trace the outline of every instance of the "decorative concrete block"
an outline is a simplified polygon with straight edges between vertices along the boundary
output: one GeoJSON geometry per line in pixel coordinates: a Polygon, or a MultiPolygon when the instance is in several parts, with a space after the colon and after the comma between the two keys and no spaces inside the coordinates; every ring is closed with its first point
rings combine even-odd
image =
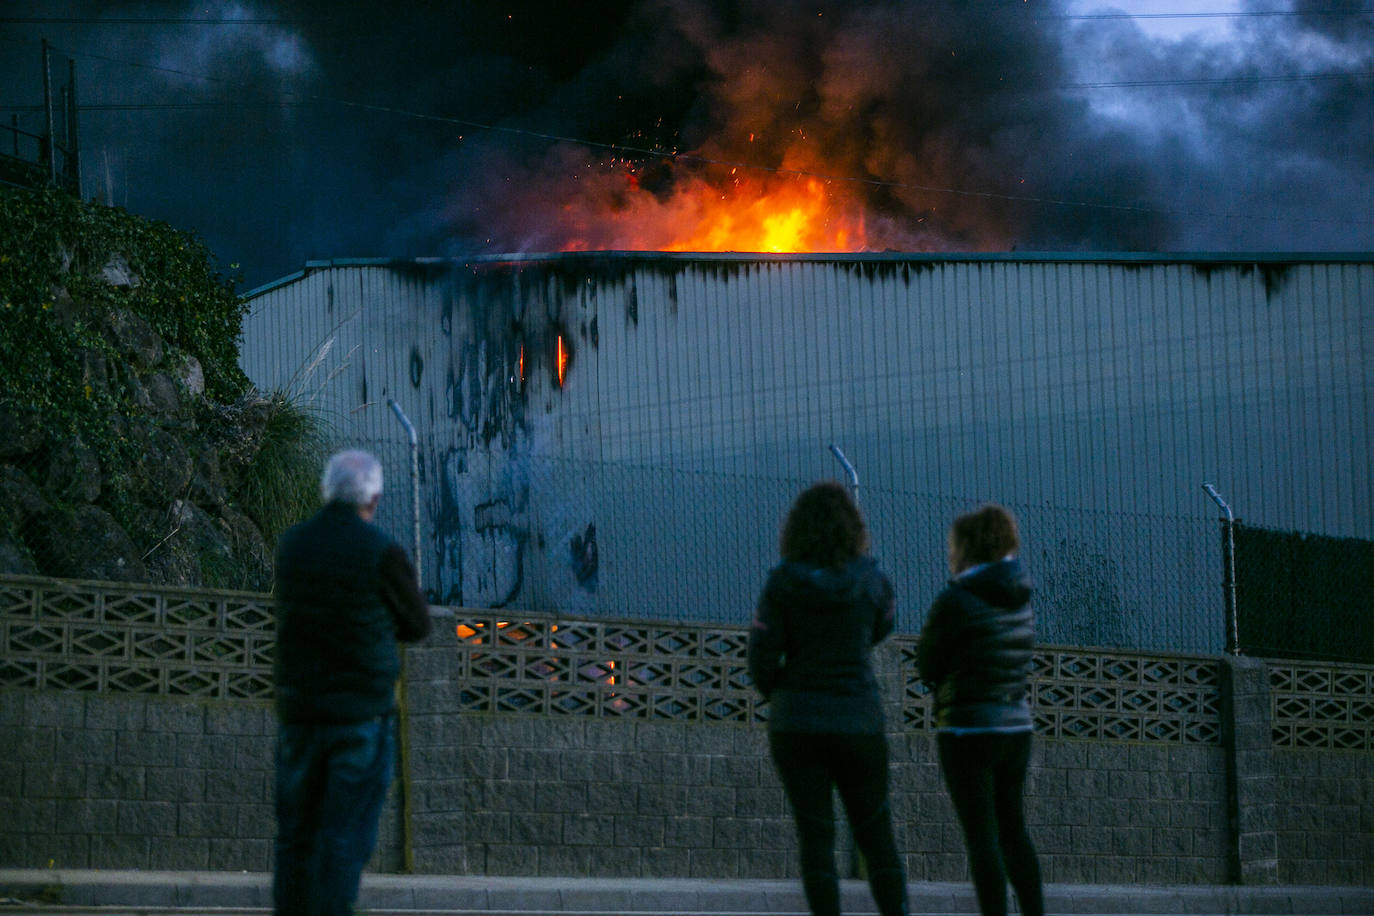
{"type": "Polygon", "coordinates": [[[713,819],[713,845],[718,848],[737,849],[755,849],[761,847],[762,828],[763,820],[754,818],[727,817],[713,819]]]}
{"type": "MultiPolygon", "coordinates": [[[[62,766],[54,766],[50,763],[0,763],[0,787],[13,787],[17,792],[22,781],[22,793],[25,798],[63,798],[76,799],[84,797],[87,783],[87,769],[85,764],[69,764],[62,766]]],[[[0,792],[9,794],[8,788],[0,788],[0,792]]]]}
{"type": "Polygon", "coordinates": [[[111,835],[98,835],[90,837],[90,867],[98,869],[147,869],[150,864],[149,854],[150,842],[149,837],[118,834],[111,835]]]}
{"type": "Polygon", "coordinates": [[[85,834],[114,834],[121,831],[118,819],[120,802],[108,799],[65,799],[57,802],[55,810],[57,829],[64,833],[85,834]]]}
{"type": "Polygon", "coordinates": [[[233,804],[183,803],[178,806],[178,835],[188,837],[203,837],[211,839],[234,838],[237,831],[237,809],[233,804]]]}
{"type": "Polygon", "coordinates": [[[662,846],[664,842],[666,817],[661,816],[626,815],[614,818],[613,833],[614,845],[639,847],[654,846],[662,846]]]}
{"type": "Polygon", "coordinates": [[[551,845],[559,845],[562,841],[562,817],[556,814],[528,811],[516,811],[511,813],[511,842],[530,846],[551,845]]]}
{"type": "Polygon", "coordinates": [[[538,851],[533,847],[521,845],[486,844],[484,848],[482,874],[500,876],[536,875],[538,871],[538,851]]]}
{"type": "Polygon", "coordinates": [[[588,783],[587,788],[587,810],[591,812],[600,812],[610,814],[633,814],[637,809],[636,786],[618,783],[588,783]]]}
{"type": "Polygon", "coordinates": [[[10,804],[10,822],[27,834],[51,834],[56,831],[56,814],[58,814],[58,800],[49,798],[22,798],[10,804]]]}
{"type": "Polygon", "coordinates": [[[43,835],[33,834],[28,837],[27,849],[28,855],[23,859],[3,859],[4,848],[0,846],[0,861],[13,862],[24,862],[26,867],[42,869],[53,868],[91,868],[90,852],[91,837],[84,834],[65,832],[43,835]]]}
{"type": "Polygon", "coordinates": [[[177,805],[169,802],[123,801],[118,803],[118,833],[125,835],[135,835],[149,837],[161,836],[166,837],[177,835],[178,819],[177,805]]]}
{"type": "MultiPolygon", "coordinates": [[[[507,811],[474,811],[466,814],[468,837],[470,843],[503,845],[511,843],[511,813],[507,811]]],[[[428,838],[424,838],[425,844],[428,845],[428,838]]]]}
{"type": "Polygon", "coordinates": [[[713,832],[712,819],[708,817],[684,815],[669,815],[664,818],[664,839],[662,845],[672,848],[709,848],[713,841],[713,832]]]}
{"type": "Polygon", "coordinates": [[[690,849],[689,877],[694,877],[727,879],[740,877],[740,853],[735,849],[690,849]]]}
{"type": "Polygon", "coordinates": [[[672,784],[650,784],[637,786],[636,812],[642,815],[666,815],[679,813],[688,809],[689,799],[693,791],[691,787],[672,784]]]}
{"type": "Polygon", "coordinates": [[[588,876],[593,877],[636,877],[644,875],[640,848],[636,847],[627,848],[616,846],[611,846],[590,857],[588,876]]]}
{"type": "Polygon", "coordinates": [[[84,728],[86,720],[85,710],[87,695],[74,691],[30,692],[18,695],[22,700],[22,715],[17,723],[33,727],[84,728]]]}
{"type": "Polygon", "coordinates": [[[146,790],[144,797],[151,801],[192,802],[204,801],[207,770],[190,768],[172,767],[148,767],[144,769],[146,790]]]}
{"type": "Polygon", "coordinates": [[[90,731],[80,728],[59,728],[54,731],[52,762],[57,766],[86,763],[100,763],[116,760],[118,732],[112,731],[90,731]]]}
{"type": "MultiPolygon", "coordinates": [[[[413,826],[416,837],[423,838],[425,845],[448,846],[462,845],[468,840],[467,827],[467,817],[460,812],[413,815],[413,826]]],[[[554,831],[553,838],[559,837],[559,831],[554,831]]],[[[551,838],[547,837],[540,842],[549,842],[551,838]]]]}
{"type": "Polygon", "coordinates": [[[197,701],[180,701],[168,699],[149,700],[146,709],[146,729],[150,732],[165,734],[203,734],[205,730],[205,705],[197,701]]]}
{"type": "Polygon", "coordinates": [[[272,842],[266,839],[226,839],[211,837],[209,841],[208,868],[214,871],[238,871],[261,872],[270,871],[272,866],[272,842]]]}
{"type": "Polygon", "coordinates": [[[271,781],[266,772],[251,770],[246,771],[234,770],[211,770],[206,772],[204,800],[209,803],[254,804],[269,801],[272,797],[271,781]]]}
{"type": "Polygon", "coordinates": [[[151,837],[149,841],[149,859],[153,866],[159,869],[178,871],[203,871],[209,869],[209,840],[202,838],[168,837],[151,837]]]}
{"type": "Polygon", "coordinates": [[[84,729],[96,731],[143,731],[146,727],[147,698],[113,694],[88,695],[85,707],[85,715],[84,729]]]}
{"type": "Polygon", "coordinates": [[[586,783],[577,782],[563,782],[555,780],[536,783],[534,795],[534,808],[542,812],[555,813],[581,813],[589,811],[586,783]]]}
{"type": "Polygon", "coordinates": [[[573,846],[600,846],[606,844],[613,835],[614,818],[600,814],[579,813],[581,814],[565,814],[562,819],[562,835],[564,843],[573,846]]]}
{"type": "MultiPolygon", "coordinates": [[[[180,767],[203,768],[219,765],[214,762],[234,761],[241,738],[231,735],[191,734],[177,734],[176,742],[175,765],[180,767]]],[[[167,760],[158,761],[165,764],[167,760]]]]}
{"type": "Polygon", "coordinates": [[[274,838],[276,831],[276,817],[274,804],[245,804],[238,807],[236,836],[240,838],[274,838]]]}
{"type": "Polygon", "coordinates": [[[122,765],[144,765],[165,766],[176,758],[177,738],[176,734],[164,734],[152,732],[122,732],[118,734],[115,761],[122,765]]]}

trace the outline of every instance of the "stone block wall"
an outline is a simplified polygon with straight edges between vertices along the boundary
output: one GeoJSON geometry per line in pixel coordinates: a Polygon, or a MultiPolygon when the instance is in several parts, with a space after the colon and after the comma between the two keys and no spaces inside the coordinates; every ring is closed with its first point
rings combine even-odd
{"type": "Polygon", "coordinates": [[[410,649],[407,661],[415,870],[422,872],[521,875],[776,877],[794,872],[790,819],[767,752],[766,735],[761,727],[664,721],[469,713],[461,712],[451,646],[410,649]]]}
{"type": "Polygon", "coordinates": [[[263,869],[270,860],[270,839],[273,835],[271,713],[262,703],[212,703],[133,696],[0,690],[0,715],[14,752],[0,766],[0,794],[20,829],[4,832],[2,862],[29,867],[167,868],[176,869],[263,869]]]}
{"type": "MultiPolygon", "coordinates": [[[[384,817],[373,870],[429,873],[793,878],[796,869],[793,827],[766,747],[766,710],[746,678],[744,627],[593,619],[556,620],[494,611],[439,611],[435,635],[405,655],[402,766],[384,817]]],[[[1036,730],[1026,801],[1047,880],[1062,883],[1370,883],[1374,847],[1374,667],[1236,660],[1043,646],[1032,682],[1036,730]]],[[[271,612],[266,596],[0,576],[0,769],[0,866],[267,870],[271,862],[274,720],[270,706],[271,612]]],[[[928,696],[914,673],[912,640],[894,637],[877,654],[877,668],[887,699],[894,821],[912,880],[966,880],[964,846],[940,778],[928,696]]]]}
{"type": "Polygon", "coordinates": [[[1367,751],[1343,750],[1284,750],[1275,752],[1278,800],[1276,820],[1280,884],[1329,884],[1374,887],[1374,755],[1367,751]]]}
{"type": "MultiPolygon", "coordinates": [[[[268,703],[243,700],[224,701],[51,691],[0,690],[0,728],[8,751],[0,766],[0,866],[255,871],[269,870],[275,825],[272,784],[275,719],[268,703]]],[[[383,821],[383,839],[373,865],[385,870],[399,865],[399,834],[394,802],[383,821]]]]}

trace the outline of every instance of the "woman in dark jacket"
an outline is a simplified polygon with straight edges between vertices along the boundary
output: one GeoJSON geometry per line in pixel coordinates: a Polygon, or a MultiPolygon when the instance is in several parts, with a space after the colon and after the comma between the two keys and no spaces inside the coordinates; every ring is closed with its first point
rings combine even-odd
{"type": "Polygon", "coordinates": [[[905,877],[895,844],[888,801],[888,755],[881,699],[869,658],[871,647],[889,634],[894,627],[894,599],[890,583],[867,553],[868,536],[862,517],[843,485],[826,481],[810,487],[797,498],[784,523],[781,536],[782,563],[769,572],[751,629],[748,654],[750,673],[758,689],[770,702],[769,725],[770,750],[796,821],[804,891],[813,915],[839,914],[839,888],[834,856],[833,792],[838,789],[858,848],[867,862],[870,887],[882,916],[907,914],[905,877]]]}
{"type": "Polygon", "coordinates": [[[1039,864],[1024,821],[1022,793],[1029,760],[1032,724],[1027,690],[1034,642],[1034,617],[1028,603],[1033,589],[1018,560],[1019,538],[1014,517],[1002,507],[990,505],[955,519],[949,535],[949,567],[953,577],[932,605],[920,637],[917,660],[922,678],[933,689],[941,770],[965,836],[976,893],[983,916],[1004,916],[1007,912],[1006,884],[1010,879],[1024,916],[1043,916],[1044,909],[1039,864]]]}

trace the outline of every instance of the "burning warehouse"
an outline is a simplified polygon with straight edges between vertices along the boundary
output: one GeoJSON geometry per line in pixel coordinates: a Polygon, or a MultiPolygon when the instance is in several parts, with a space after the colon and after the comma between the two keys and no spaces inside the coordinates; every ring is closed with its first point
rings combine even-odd
{"type": "Polygon", "coordinates": [[[986,499],[1012,504],[1022,517],[1047,642],[1220,650],[1221,564],[1216,508],[1201,487],[1212,482],[1247,523],[1341,537],[1372,537],[1374,260],[1366,256],[753,255],[602,252],[447,260],[309,262],[304,271],[252,292],[242,348],[244,369],[262,390],[280,388],[320,411],[339,439],[378,451],[390,476],[380,521],[403,539],[411,529],[408,437],[390,402],[411,420],[418,437],[420,557],[423,585],[439,603],[645,618],[743,621],[775,553],[777,522],[796,489],[815,478],[845,476],[828,447],[836,444],[855,466],[876,552],[895,576],[904,628],[912,629],[943,576],[943,531],[950,515],[986,499]]]}

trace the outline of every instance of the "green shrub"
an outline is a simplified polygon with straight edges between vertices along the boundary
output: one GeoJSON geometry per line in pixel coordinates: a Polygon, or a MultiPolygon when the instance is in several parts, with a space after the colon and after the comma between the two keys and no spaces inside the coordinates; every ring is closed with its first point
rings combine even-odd
{"type": "Polygon", "coordinates": [[[110,408],[84,382],[80,361],[84,349],[108,352],[109,346],[91,325],[91,317],[122,307],[145,319],[167,344],[196,357],[203,367],[208,396],[230,402],[249,386],[238,364],[238,347],[247,306],[235,293],[235,282],[220,275],[207,248],[196,236],[115,208],[79,200],[60,190],[0,189],[0,349],[7,357],[0,369],[0,400],[37,408],[70,420],[110,408]],[[115,255],[123,258],[139,284],[117,287],[102,280],[102,271],[115,255]],[[68,309],[64,294],[76,305],[68,309]]]}
{"type": "Polygon", "coordinates": [[[325,424],[318,413],[280,392],[275,392],[265,398],[267,413],[259,446],[247,467],[243,469],[235,494],[243,510],[257,525],[270,545],[285,528],[313,513],[320,505],[320,477],[328,454],[329,442],[325,424]]]}

